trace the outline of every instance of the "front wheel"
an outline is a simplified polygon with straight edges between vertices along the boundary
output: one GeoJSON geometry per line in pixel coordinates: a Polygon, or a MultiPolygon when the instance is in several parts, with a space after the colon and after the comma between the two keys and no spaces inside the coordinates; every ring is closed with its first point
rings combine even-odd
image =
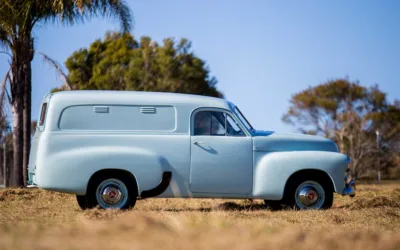
{"type": "Polygon", "coordinates": [[[316,210],[323,209],[328,209],[332,206],[333,202],[333,191],[329,184],[331,183],[324,182],[319,179],[315,178],[297,178],[292,184],[287,193],[288,205],[297,209],[303,210],[316,209],[316,210]]]}

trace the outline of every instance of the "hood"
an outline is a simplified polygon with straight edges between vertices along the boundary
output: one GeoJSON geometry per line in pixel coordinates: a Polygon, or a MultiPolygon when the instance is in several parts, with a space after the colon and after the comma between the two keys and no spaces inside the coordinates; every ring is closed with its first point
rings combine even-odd
{"type": "Polygon", "coordinates": [[[303,134],[295,133],[278,133],[271,131],[260,131],[256,130],[258,131],[254,131],[253,144],[253,149],[257,151],[279,152],[280,151],[325,151],[338,152],[337,145],[331,140],[324,137],[312,135],[303,134]]]}

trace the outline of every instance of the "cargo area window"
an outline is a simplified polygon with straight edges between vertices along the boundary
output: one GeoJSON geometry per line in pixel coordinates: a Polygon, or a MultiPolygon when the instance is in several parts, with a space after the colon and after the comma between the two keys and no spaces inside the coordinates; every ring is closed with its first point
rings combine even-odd
{"type": "Polygon", "coordinates": [[[105,104],[100,106],[96,105],[81,105],[71,106],[65,109],[62,113],[59,124],[59,128],[63,130],[92,130],[115,131],[119,130],[136,131],[166,131],[170,132],[175,130],[176,126],[176,112],[174,106],[162,106],[157,105],[153,106],[135,105],[109,105],[105,104]]]}
{"type": "Polygon", "coordinates": [[[45,120],[47,107],[47,103],[43,103],[41,110],[39,124],[39,126],[43,126],[45,120]]]}

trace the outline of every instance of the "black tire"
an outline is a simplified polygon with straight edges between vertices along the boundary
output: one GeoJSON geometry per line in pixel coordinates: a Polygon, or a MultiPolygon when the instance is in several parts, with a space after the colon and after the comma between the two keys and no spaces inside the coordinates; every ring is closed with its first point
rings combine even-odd
{"type": "MultiPolygon", "coordinates": [[[[285,203],[288,206],[297,210],[315,209],[320,210],[328,209],[332,207],[334,195],[331,180],[322,175],[318,174],[314,174],[312,175],[300,175],[291,180],[285,192],[285,198],[284,196],[285,203]],[[317,201],[311,205],[306,205],[301,202],[301,197],[297,191],[301,190],[307,190],[308,187],[311,187],[311,191],[308,192],[304,191],[306,194],[310,194],[313,199],[317,193],[317,201]],[[296,200],[296,196],[298,197],[296,200]]],[[[312,200],[307,195],[302,197],[307,197],[311,203],[312,200]]]]}
{"type": "Polygon", "coordinates": [[[88,205],[86,199],[86,195],[76,195],[77,202],[79,206],[82,210],[84,210],[88,209],[88,205]]]}
{"type": "MultiPolygon", "coordinates": [[[[134,183],[127,177],[120,174],[109,174],[105,175],[98,175],[93,177],[89,184],[86,197],[86,204],[82,207],[89,208],[93,208],[98,206],[102,209],[106,209],[111,208],[124,210],[133,208],[135,206],[137,198],[137,192],[136,183],[134,183]],[[122,186],[118,186],[122,190],[119,190],[123,195],[122,201],[115,205],[109,205],[103,200],[98,199],[102,199],[96,194],[100,185],[102,185],[102,183],[113,182],[122,186]],[[125,185],[126,189],[122,187],[125,185]]],[[[117,185],[110,184],[109,186],[117,187],[117,185]]]]}

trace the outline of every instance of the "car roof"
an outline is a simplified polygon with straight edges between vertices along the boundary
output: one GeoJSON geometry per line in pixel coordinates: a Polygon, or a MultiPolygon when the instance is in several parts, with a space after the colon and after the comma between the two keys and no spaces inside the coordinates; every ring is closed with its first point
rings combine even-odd
{"type": "Polygon", "coordinates": [[[69,103],[74,105],[85,104],[103,104],[124,105],[128,104],[133,105],[163,105],[184,104],[188,104],[192,106],[197,106],[225,108],[229,109],[232,104],[226,100],[222,98],[191,94],[164,92],[136,91],[101,90],[73,90],[71,91],[61,91],[50,94],[51,102],[61,102],[65,104],[69,103]]]}

